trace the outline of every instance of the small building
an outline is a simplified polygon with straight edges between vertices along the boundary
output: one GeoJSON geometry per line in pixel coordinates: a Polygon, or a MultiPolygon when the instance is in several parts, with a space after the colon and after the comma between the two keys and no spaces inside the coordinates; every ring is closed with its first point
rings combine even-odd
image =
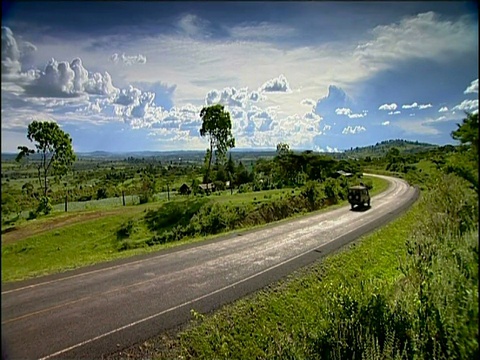
{"type": "Polygon", "coordinates": [[[178,191],[179,194],[182,195],[187,195],[191,194],[191,190],[189,186],[188,185],[184,183],[185,184],[182,184],[178,191]]]}
{"type": "Polygon", "coordinates": [[[213,191],[211,192],[215,191],[215,184],[213,183],[209,183],[205,184],[200,184],[199,186],[200,190],[205,191],[213,191]]]}
{"type": "Polygon", "coordinates": [[[340,171],[336,171],[333,176],[335,178],[337,178],[341,176],[348,177],[352,177],[353,175],[352,173],[346,172],[342,170],[338,170],[340,171]]]}

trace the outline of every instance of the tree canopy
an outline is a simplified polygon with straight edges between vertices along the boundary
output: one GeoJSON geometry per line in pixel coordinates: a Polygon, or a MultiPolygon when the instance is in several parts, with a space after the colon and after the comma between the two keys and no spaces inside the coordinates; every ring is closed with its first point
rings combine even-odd
{"type": "Polygon", "coordinates": [[[20,151],[16,159],[18,161],[25,157],[36,153],[40,154],[40,160],[37,167],[39,183],[43,189],[43,194],[46,198],[49,189],[47,177],[51,175],[60,176],[65,175],[76,158],[72,145],[72,140],[69,135],[62,130],[56,122],[40,121],[34,121],[28,125],[27,138],[35,144],[36,151],[25,146],[19,146],[18,148],[20,151]]]}
{"type": "Polygon", "coordinates": [[[206,181],[210,182],[210,171],[214,151],[217,161],[221,160],[220,162],[224,160],[228,149],[235,147],[235,140],[231,131],[232,125],[229,112],[224,110],[224,106],[218,104],[202,108],[200,115],[202,119],[202,126],[200,130],[200,135],[207,138],[209,142],[209,149],[207,149],[206,162],[207,162],[206,175],[206,181]]]}

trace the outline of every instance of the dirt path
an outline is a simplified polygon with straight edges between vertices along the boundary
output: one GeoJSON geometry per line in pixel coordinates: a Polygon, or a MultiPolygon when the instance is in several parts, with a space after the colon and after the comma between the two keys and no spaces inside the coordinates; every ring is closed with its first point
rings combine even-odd
{"type": "Polygon", "coordinates": [[[21,240],[31,236],[36,235],[59,228],[69,225],[85,222],[125,212],[126,208],[120,208],[120,209],[105,211],[100,210],[98,211],[83,213],[74,213],[38,223],[31,222],[27,225],[9,229],[4,233],[2,233],[2,244],[6,244],[21,240]]]}

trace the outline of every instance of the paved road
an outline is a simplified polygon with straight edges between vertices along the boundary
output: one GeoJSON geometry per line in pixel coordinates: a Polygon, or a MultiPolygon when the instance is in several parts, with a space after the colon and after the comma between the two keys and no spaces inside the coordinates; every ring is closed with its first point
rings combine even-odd
{"type": "Polygon", "coordinates": [[[2,286],[2,336],[12,359],[94,358],[151,338],[161,331],[175,326],[189,319],[191,308],[204,313],[258,289],[298,268],[311,262],[365,233],[387,222],[411,205],[417,196],[417,191],[399,179],[387,178],[392,183],[388,190],[372,199],[372,207],[365,211],[351,211],[348,206],[267,227],[261,230],[243,232],[215,240],[139,257],[13,284],[2,286]]]}

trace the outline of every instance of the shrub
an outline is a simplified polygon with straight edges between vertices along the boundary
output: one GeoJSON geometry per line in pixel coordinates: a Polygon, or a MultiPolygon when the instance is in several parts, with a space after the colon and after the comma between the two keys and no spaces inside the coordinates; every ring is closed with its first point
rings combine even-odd
{"type": "Polygon", "coordinates": [[[123,223],[117,231],[117,239],[124,239],[129,237],[134,233],[135,229],[135,223],[132,218],[127,221],[128,222],[123,223]]]}
{"type": "Polygon", "coordinates": [[[41,198],[37,208],[36,211],[37,214],[42,213],[46,215],[50,213],[53,209],[53,206],[51,205],[49,197],[45,197],[45,196],[41,198]]]}
{"type": "Polygon", "coordinates": [[[325,196],[319,183],[315,181],[308,181],[301,191],[301,195],[306,199],[308,206],[308,210],[311,211],[319,209],[323,204],[324,196],[325,196]]]}
{"type": "Polygon", "coordinates": [[[99,188],[97,191],[97,192],[96,196],[97,200],[104,199],[108,198],[107,191],[105,188],[99,188]]]}

